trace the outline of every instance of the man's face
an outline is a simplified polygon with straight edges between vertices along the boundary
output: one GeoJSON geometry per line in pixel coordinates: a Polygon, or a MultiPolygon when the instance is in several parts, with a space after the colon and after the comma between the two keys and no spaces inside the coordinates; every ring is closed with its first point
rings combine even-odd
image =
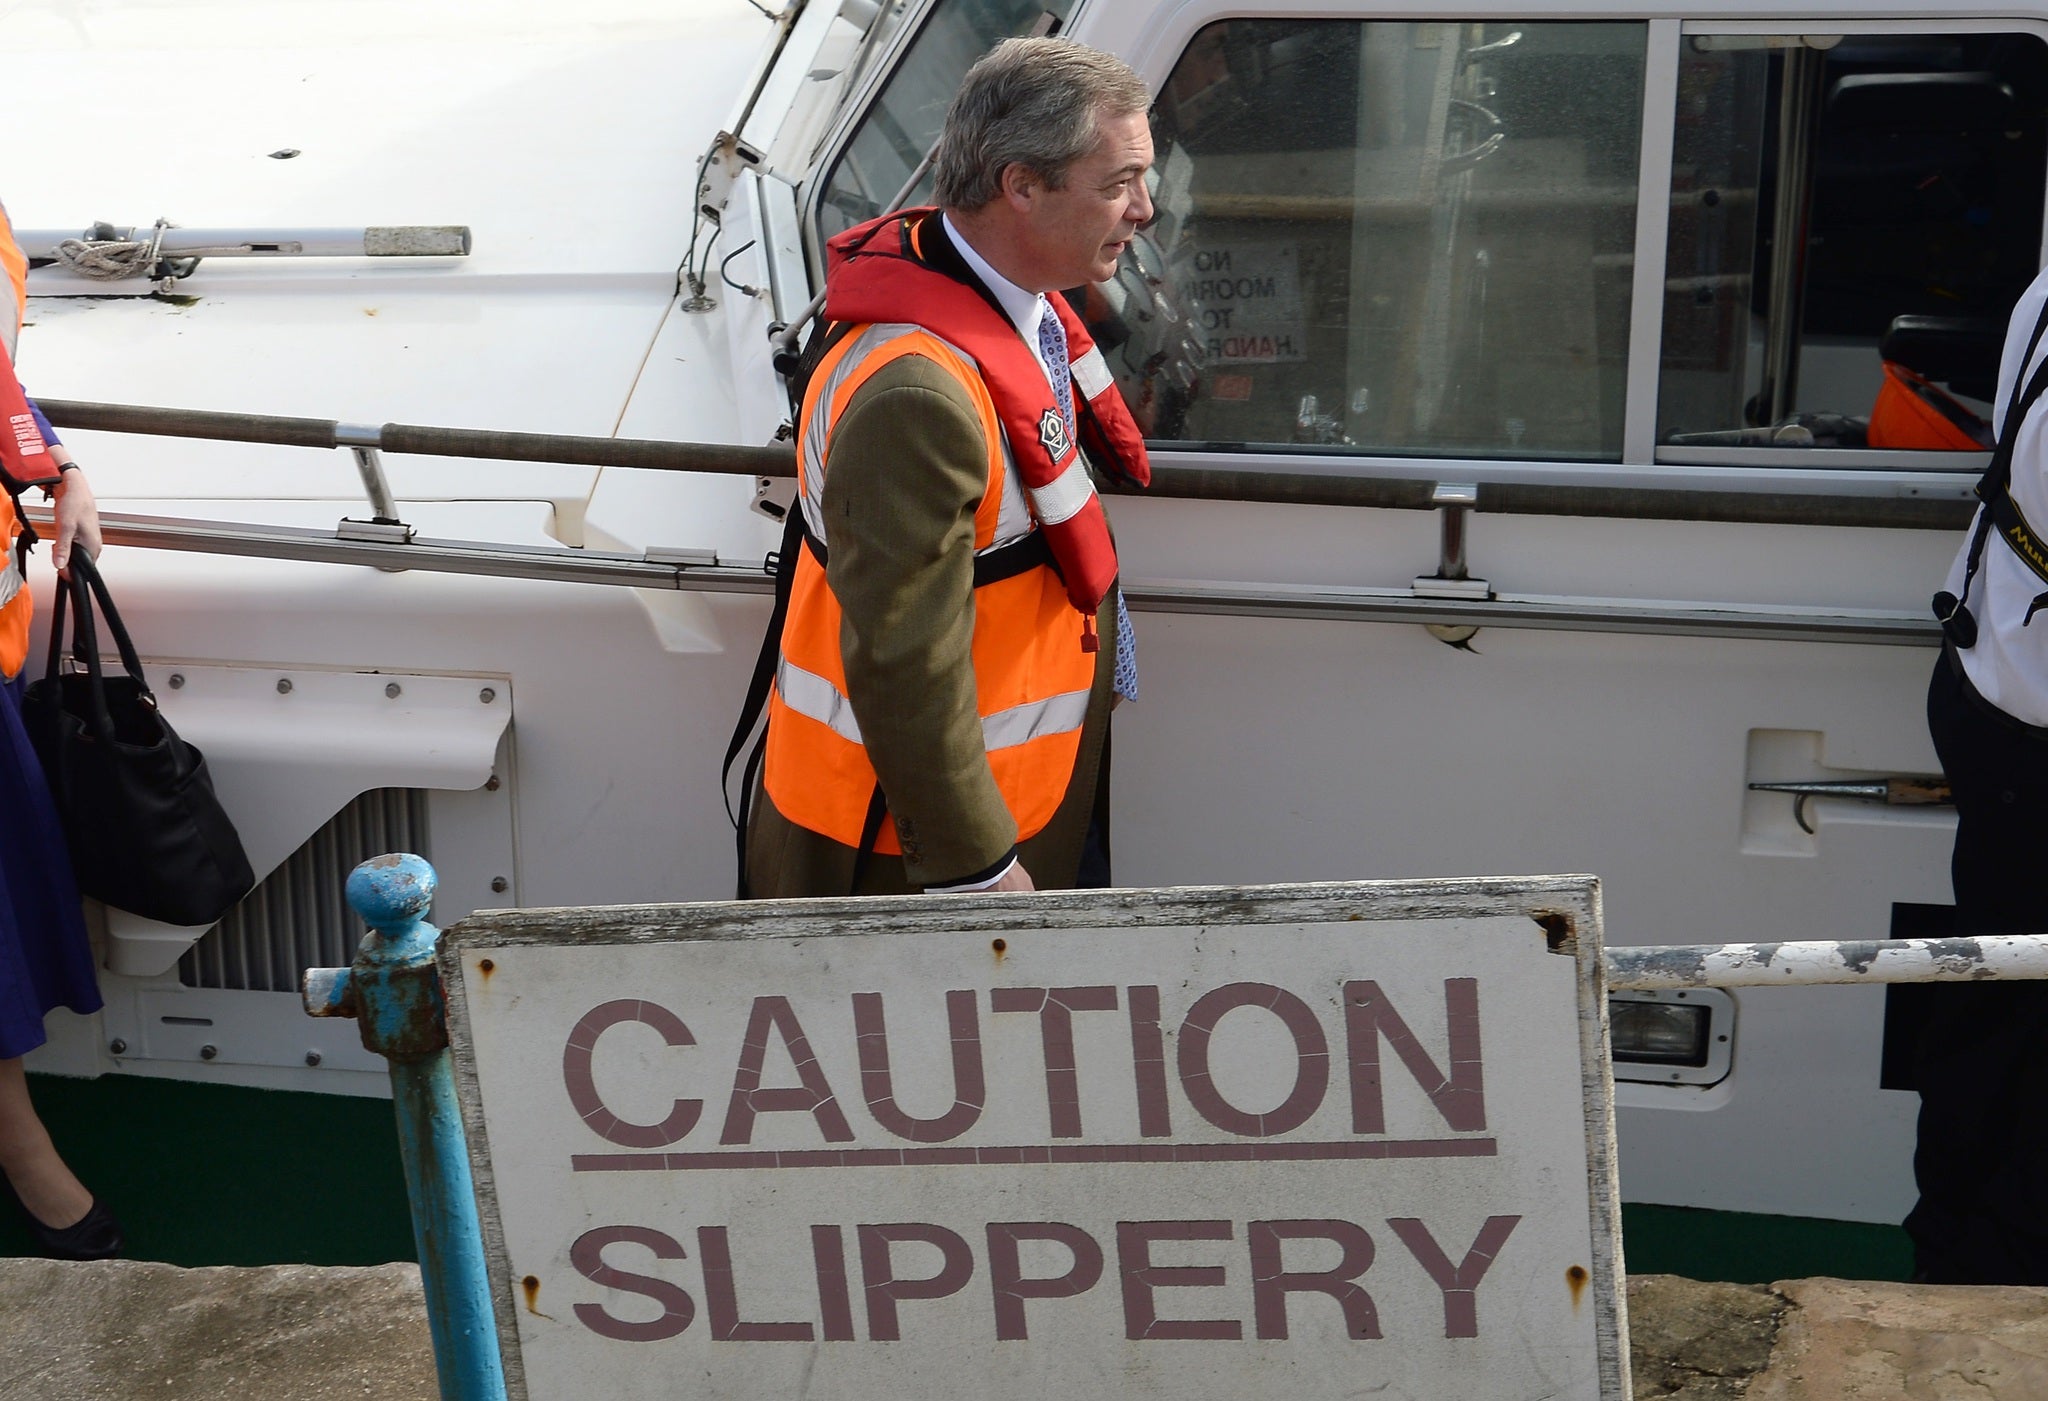
{"type": "Polygon", "coordinates": [[[1153,217],[1153,207],[1143,178],[1153,161],[1153,146],[1146,113],[1097,116],[1095,147],[1069,165],[1063,186],[1054,190],[1012,166],[1005,179],[1005,196],[1016,215],[1019,251],[1034,282],[1025,289],[1042,292],[1105,280],[1113,275],[1122,254],[1136,230],[1153,217]]]}

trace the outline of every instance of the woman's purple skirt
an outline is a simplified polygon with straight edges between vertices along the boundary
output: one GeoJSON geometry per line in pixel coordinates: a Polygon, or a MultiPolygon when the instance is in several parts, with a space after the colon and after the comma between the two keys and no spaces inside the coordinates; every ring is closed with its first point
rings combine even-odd
{"type": "Polygon", "coordinates": [[[88,1015],[103,1006],[62,827],[20,716],[22,684],[18,678],[0,686],[0,830],[0,1059],[17,1058],[45,1042],[44,1016],[57,1006],[88,1015]]]}

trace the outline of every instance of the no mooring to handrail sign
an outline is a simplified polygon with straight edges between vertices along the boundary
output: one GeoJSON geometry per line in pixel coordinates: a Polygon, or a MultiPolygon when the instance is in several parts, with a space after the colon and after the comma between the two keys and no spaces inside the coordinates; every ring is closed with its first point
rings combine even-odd
{"type": "Polygon", "coordinates": [[[1597,884],[1561,877],[480,913],[443,938],[442,971],[510,1385],[515,1396],[932,1398],[1347,1396],[1377,1394],[1483,1401],[1627,1396],[1610,1092],[1601,1022],[1597,884]]]}

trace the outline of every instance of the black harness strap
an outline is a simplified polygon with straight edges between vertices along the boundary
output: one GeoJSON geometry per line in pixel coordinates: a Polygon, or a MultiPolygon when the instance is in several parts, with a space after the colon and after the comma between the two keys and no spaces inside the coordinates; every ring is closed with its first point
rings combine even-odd
{"type": "Polygon", "coordinates": [[[2048,585],[2048,549],[2044,549],[2044,540],[2034,530],[2009,492],[2002,492],[1986,504],[1990,523],[2020,558],[2044,583],[2048,585]]]}
{"type": "Polygon", "coordinates": [[[20,493],[9,488],[9,493],[15,507],[15,519],[19,529],[15,542],[16,567],[26,583],[30,553],[41,538],[32,523],[21,509],[20,493]]]}
{"type": "MultiPolygon", "coordinates": [[[[974,556],[972,587],[977,590],[1044,566],[1059,572],[1057,562],[1043,532],[1034,528],[1029,534],[974,556]]],[[[829,563],[829,546],[818,540],[807,528],[802,531],[803,543],[822,569],[829,563]]]]}
{"type": "MultiPolygon", "coordinates": [[[[785,517],[783,538],[779,550],[764,561],[764,568],[775,578],[774,605],[739,717],[721,766],[721,786],[728,816],[736,832],[736,899],[751,899],[745,853],[753,789],[762,762],[765,730],[755,741],[742,766],[736,811],[730,783],[733,767],[759,725],[779,659],[798,553],[808,535],[800,500],[792,502],[785,517]]],[[[803,351],[789,387],[799,411],[808,386],[825,356],[853,330],[851,324],[826,322],[815,328],[803,351]]]]}
{"type": "Polygon", "coordinates": [[[879,835],[881,824],[888,807],[881,787],[877,784],[873,789],[863,821],[863,825],[850,880],[849,894],[857,894],[868,863],[873,854],[879,835]]]}
{"type": "Polygon", "coordinates": [[[788,512],[781,547],[768,562],[775,580],[774,605],[739,717],[721,766],[721,782],[729,817],[736,831],[736,899],[751,899],[747,876],[746,845],[754,782],[760,766],[765,742],[765,729],[755,741],[743,765],[736,812],[729,782],[733,766],[755,731],[763,713],[779,659],[798,553],[805,535],[801,502],[793,502],[788,512]]]}
{"type": "Polygon", "coordinates": [[[977,589],[1018,576],[1040,566],[1051,568],[1057,576],[1059,568],[1045,533],[1036,528],[1015,541],[974,556],[973,587],[977,589]]]}

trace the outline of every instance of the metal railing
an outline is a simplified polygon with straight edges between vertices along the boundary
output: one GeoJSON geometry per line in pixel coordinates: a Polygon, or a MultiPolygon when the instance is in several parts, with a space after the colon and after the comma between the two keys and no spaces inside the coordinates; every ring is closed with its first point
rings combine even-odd
{"type": "MultiPolygon", "coordinates": [[[[794,476],[794,447],[785,443],[759,447],[406,425],[351,425],[332,420],[41,399],[39,405],[54,424],[66,428],[318,448],[371,447],[385,452],[770,477],[794,476]]],[[[1481,513],[1748,524],[1813,524],[1833,527],[1962,530],[1971,519],[1973,501],[1924,497],[1740,491],[1702,487],[1639,488],[1502,482],[1479,484],[1476,508],[1481,513]]],[[[1155,460],[1152,484],[1140,494],[1163,498],[1412,510],[1435,510],[1434,481],[1399,477],[1196,467],[1155,460]]],[[[1110,481],[1105,491],[1140,495],[1110,481]]]]}
{"type": "MultiPolygon", "coordinates": [[[[379,452],[744,476],[758,480],[790,477],[794,471],[793,447],[710,444],[343,421],[60,401],[41,402],[52,422],[68,428],[351,451],[358,456],[376,518],[329,531],[107,513],[102,520],[109,543],[191,551],[703,592],[766,593],[773,587],[759,560],[723,561],[711,550],[658,549],[635,553],[424,538],[391,517],[394,508],[371,459],[379,452]]],[[[1263,585],[1232,581],[1134,579],[1125,581],[1126,600],[1141,611],[1719,637],[1936,647],[1941,635],[1930,617],[1918,614],[1711,604],[1655,604],[1506,594],[1447,597],[1393,588],[1263,585]]],[[[1970,503],[1945,499],[1763,493],[1691,488],[1647,489],[1483,482],[1459,509],[1501,514],[1906,529],[1960,529],[1970,517],[1970,503]]],[[[1222,469],[1157,462],[1147,495],[1164,498],[1442,511],[1436,483],[1424,480],[1222,469]]]]}

